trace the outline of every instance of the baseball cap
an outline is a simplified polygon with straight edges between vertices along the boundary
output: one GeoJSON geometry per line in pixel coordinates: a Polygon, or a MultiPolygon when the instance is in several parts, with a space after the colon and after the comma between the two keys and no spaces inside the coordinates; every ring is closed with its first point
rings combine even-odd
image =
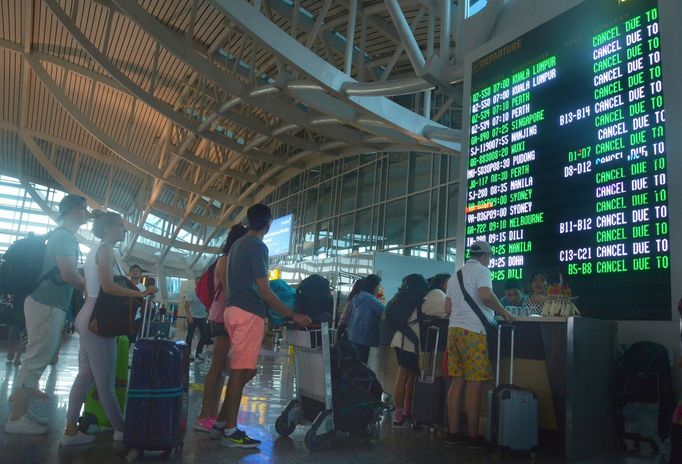
{"type": "Polygon", "coordinates": [[[60,220],[68,213],[73,209],[87,204],[86,200],[84,197],[77,195],[70,195],[65,196],[59,203],[59,215],[58,219],[60,220]]]}
{"type": "Polygon", "coordinates": [[[491,245],[484,241],[475,241],[470,247],[470,253],[473,254],[493,253],[491,245]]]}

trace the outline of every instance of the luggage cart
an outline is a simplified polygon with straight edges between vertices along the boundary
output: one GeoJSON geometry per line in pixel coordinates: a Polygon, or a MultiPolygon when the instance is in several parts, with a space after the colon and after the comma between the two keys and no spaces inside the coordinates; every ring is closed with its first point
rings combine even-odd
{"type": "Polygon", "coordinates": [[[335,435],[334,426],[331,365],[331,347],[335,344],[336,330],[330,328],[328,322],[323,322],[318,330],[299,330],[289,327],[284,328],[284,340],[291,346],[295,346],[295,363],[296,397],[287,406],[275,422],[275,431],[282,436],[288,436],[293,433],[297,425],[311,423],[311,428],[305,433],[304,444],[311,451],[317,450],[335,435]]]}

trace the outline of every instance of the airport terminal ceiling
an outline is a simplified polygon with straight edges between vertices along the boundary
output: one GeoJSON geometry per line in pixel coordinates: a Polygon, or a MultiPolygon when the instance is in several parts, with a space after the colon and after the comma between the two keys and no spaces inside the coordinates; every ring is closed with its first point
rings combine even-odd
{"type": "Polygon", "coordinates": [[[0,172],[29,185],[47,186],[86,196],[92,207],[107,207],[124,214],[131,231],[122,252],[132,259],[147,244],[154,244],[154,260],[160,262],[180,253],[188,268],[199,266],[204,255],[216,252],[227,226],[243,217],[248,206],[269,196],[280,184],[313,167],[349,156],[373,153],[432,153],[456,156],[460,149],[459,120],[450,114],[461,110],[462,68],[457,44],[466,2],[427,0],[298,0],[126,1],[4,0],[1,5],[0,60],[2,67],[0,134],[0,172]]]}

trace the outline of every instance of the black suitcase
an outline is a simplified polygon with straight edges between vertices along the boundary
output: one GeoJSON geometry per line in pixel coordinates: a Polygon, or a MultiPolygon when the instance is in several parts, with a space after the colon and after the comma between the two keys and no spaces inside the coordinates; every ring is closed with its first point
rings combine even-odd
{"type": "MultiPolygon", "coordinates": [[[[445,380],[441,377],[436,377],[436,365],[437,351],[423,352],[423,359],[430,358],[431,370],[430,375],[426,375],[427,367],[427,362],[423,363],[420,376],[415,379],[412,409],[412,419],[415,425],[427,425],[434,429],[443,425],[444,421],[446,400],[445,391],[445,380]]],[[[435,334],[435,342],[432,346],[438,346],[440,335],[440,331],[438,327],[434,326],[427,327],[426,335],[427,339],[435,334]]]]}

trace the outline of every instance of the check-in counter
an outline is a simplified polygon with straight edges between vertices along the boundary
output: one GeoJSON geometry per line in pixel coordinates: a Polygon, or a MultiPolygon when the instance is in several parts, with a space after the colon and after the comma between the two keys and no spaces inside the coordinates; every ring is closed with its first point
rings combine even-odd
{"type": "MultiPolygon", "coordinates": [[[[613,452],[617,444],[612,400],[609,391],[609,382],[616,365],[617,326],[616,322],[579,317],[527,317],[515,319],[515,346],[514,384],[533,391],[538,395],[541,435],[540,447],[561,447],[566,459],[578,459],[613,452]]],[[[502,355],[501,382],[507,383],[509,370],[509,334],[505,329],[502,340],[502,355]]]]}

